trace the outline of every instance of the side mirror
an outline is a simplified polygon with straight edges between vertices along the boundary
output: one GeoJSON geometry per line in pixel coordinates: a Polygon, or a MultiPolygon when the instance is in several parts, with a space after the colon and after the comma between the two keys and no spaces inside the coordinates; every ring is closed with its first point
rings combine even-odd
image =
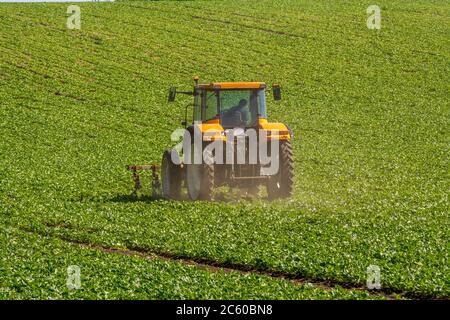
{"type": "Polygon", "coordinates": [[[281,100],[281,89],[279,85],[277,84],[273,84],[272,87],[273,94],[274,100],[279,101],[277,100],[281,100]]]}
{"type": "Polygon", "coordinates": [[[174,86],[170,87],[169,91],[168,102],[172,102],[175,101],[176,93],[176,87],[172,87],[174,86]]]}

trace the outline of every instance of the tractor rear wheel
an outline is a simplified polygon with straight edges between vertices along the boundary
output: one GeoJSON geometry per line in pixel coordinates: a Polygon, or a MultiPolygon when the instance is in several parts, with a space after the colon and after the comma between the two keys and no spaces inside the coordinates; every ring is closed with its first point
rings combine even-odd
{"type": "MultiPolygon", "coordinates": [[[[191,200],[211,200],[214,186],[214,165],[212,162],[212,152],[206,151],[203,156],[202,163],[200,164],[186,164],[186,184],[189,196],[191,200]]],[[[192,143],[191,150],[191,159],[193,159],[194,152],[192,143]]]]}
{"type": "Polygon", "coordinates": [[[291,197],[293,193],[293,158],[292,147],[290,141],[280,141],[279,148],[279,168],[278,173],[270,178],[267,184],[267,191],[269,199],[274,200],[272,199],[286,198],[291,197]]]}
{"type": "Polygon", "coordinates": [[[181,166],[173,163],[171,155],[171,150],[166,150],[163,155],[161,169],[162,191],[162,195],[165,199],[169,199],[178,200],[181,198],[181,189],[182,181],[181,166]]]}

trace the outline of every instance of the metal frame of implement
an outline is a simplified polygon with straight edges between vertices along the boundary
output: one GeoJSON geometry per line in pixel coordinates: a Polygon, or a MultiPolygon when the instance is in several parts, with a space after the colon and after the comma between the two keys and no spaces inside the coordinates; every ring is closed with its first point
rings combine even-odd
{"type": "Polygon", "coordinates": [[[140,178],[139,171],[151,171],[151,179],[152,177],[151,185],[152,197],[159,197],[161,193],[161,182],[158,173],[160,166],[155,164],[150,164],[146,165],[130,165],[126,166],[126,170],[132,171],[132,179],[134,183],[134,188],[133,195],[137,195],[137,193],[142,187],[142,183],[140,178]]]}

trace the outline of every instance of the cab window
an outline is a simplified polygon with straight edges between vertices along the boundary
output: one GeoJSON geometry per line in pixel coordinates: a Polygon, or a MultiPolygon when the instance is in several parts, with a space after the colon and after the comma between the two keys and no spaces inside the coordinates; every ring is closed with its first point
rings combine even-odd
{"type": "Polygon", "coordinates": [[[212,91],[206,91],[204,115],[203,116],[203,121],[207,121],[216,118],[218,113],[217,99],[217,95],[216,92],[212,91]]]}

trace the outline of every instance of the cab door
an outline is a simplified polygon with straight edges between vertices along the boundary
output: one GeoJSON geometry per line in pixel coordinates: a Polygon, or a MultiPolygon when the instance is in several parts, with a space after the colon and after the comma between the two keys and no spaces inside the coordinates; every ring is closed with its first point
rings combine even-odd
{"type": "Polygon", "coordinates": [[[205,90],[202,97],[202,121],[204,122],[219,118],[219,102],[220,92],[217,90],[211,91],[213,90],[205,90]]]}
{"type": "Polygon", "coordinates": [[[202,120],[202,109],[204,97],[204,90],[195,88],[194,91],[194,103],[193,118],[193,122],[200,121],[202,120]]]}

